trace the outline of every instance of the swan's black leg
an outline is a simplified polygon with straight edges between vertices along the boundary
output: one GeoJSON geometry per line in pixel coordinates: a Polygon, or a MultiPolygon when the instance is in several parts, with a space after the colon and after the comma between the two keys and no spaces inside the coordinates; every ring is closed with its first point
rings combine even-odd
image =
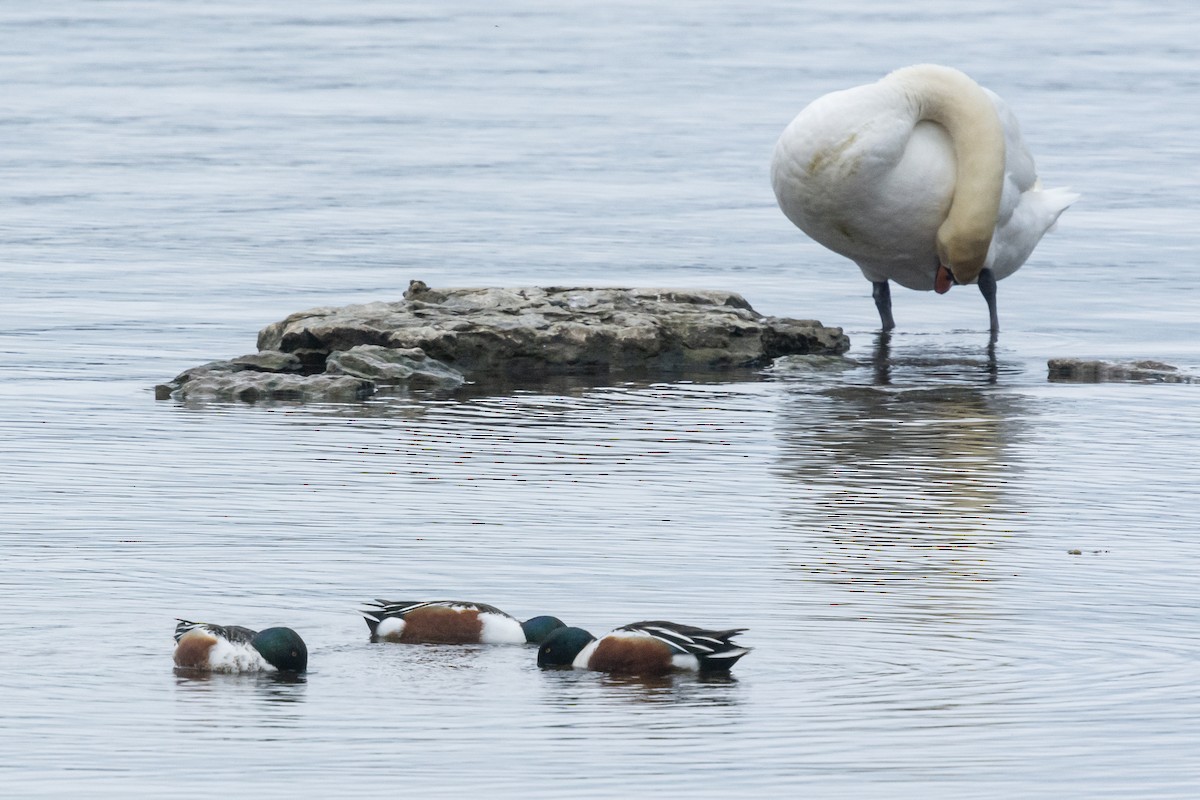
{"type": "Polygon", "coordinates": [[[875,385],[890,385],[890,331],[885,330],[877,334],[876,345],[873,358],[875,385]]]}
{"type": "Polygon", "coordinates": [[[887,331],[894,329],[895,325],[892,314],[890,288],[887,280],[873,282],[873,297],[880,316],[881,322],[882,330],[887,331]]]}
{"type": "Polygon", "coordinates": [[[996,281],[993,271],[989,268],[984,268],[978,276],[978,286],[988,306],[990,322],[990,331],[993,337],[999,332],[999,327],[996,303],[996,281]]]}

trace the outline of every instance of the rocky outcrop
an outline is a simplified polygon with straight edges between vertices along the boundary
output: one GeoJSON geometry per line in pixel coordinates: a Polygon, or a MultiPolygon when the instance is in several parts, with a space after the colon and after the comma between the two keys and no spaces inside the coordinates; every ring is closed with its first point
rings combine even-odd
{"type": "Polygon", "coordinates": [[[1055,382],[1093,383],[1100,382],[1142,382],[1187,383],[1200,382],[1196,376],[1181,372],[1176,366],[1156,361],[1144,361],[1117,363],[1094,360],[1086,360],[1065,358],[1048,360],[1049,380],[1055,382]]]}
{"type": "Polygon", "coordinates": [[[380,387],[453,388],[468,380],[477,383],[493,378],[526,379],[557,375],[652,375],[768,365],[777,356],[800,354],[839,354],[850,345],[840,328],[825,327],[818,322],[761,316],[736,292],[656,289],[582,288],[474,288],[437,290],[413,280],[403,300],[307,310],[265,327],[258,336],[259,353],[190,370],[156,389],[156,397],[234,399],[274,398],[311,381],[316,389],[299,399],[315,399],[328,389],[341,398],[380,387]]]}

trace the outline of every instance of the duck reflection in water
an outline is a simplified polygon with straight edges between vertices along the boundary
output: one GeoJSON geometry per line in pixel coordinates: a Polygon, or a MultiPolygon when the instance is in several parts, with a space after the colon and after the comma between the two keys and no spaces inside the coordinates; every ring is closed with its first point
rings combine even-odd
{"type": "Polygon", "coordinates": [[[611,700],[640,704],[663,704],[714,707],[731,707],[740,704],[742,697],[737,677],[728,673],[702,673],[678,672],[662,675],[623,675],[586,671],[550,671],[543,674],[551,703],[560,706],[588,705],[611,700]]]}
{"type": "Polygon", "coordinates": [[[688,699],[698,702],[712,702],[719,705],[728,705],[733,701],[728,694],[717,694],[705,693],[691,698],[690,693],[699,687],[724,686],[731,686],[739,682],[732,673],[700,673],[696,674],[674,673],[668,675],[646,676],[602,674],[599,681],[602,686],[611,687],[615,689],[631,689],[636,691],[636,699],[646,702],[675,702],[688,699]]]}
{"type": "Polygon", "coordinates": [[[188,710],[179,712],[197,727],[222,729],[230,724],[226,712],[220,710],[232,702],[253,710],[246,712],[253,715],[257,723],[266,727],[292,727],[305,719],[300,707],[307,701],[307,675],[294,673],[217,673],[175,668],[175,687],[180,693],[181,707],[188,710]]]}

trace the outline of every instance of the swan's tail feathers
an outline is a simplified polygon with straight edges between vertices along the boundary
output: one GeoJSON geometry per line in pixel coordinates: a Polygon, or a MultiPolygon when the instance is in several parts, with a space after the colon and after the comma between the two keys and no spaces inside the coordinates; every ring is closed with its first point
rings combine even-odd
{"type": "Polygon", "coordinates": [[[1078,193],[1074,192],[1068,188],[1060,187],[1061,188],[1045,189],[1040,192],[1046,209],[1052,220],[1046,231],[1051,232],[1056,229],[1059,216],[1082,196],[1078,193]]]}
{"type": "Polygon", "coordinates": [[[1047,199],[1053,205],[1059,205],[1061,208],[1060,213],[1080,198],[1080,194],[1065,187],[1057,187],[1059,188],[1047,189],[1042,190],[1047,199]]]}

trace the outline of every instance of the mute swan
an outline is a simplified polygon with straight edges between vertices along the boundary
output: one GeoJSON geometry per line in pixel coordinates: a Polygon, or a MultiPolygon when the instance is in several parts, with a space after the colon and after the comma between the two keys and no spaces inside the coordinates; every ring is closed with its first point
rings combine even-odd
{"type": "Polygon", "coordinates": [[[1079,196],[1065,189],[1042,190],[1014,115],[998,96],[954,68],[919,64],[897,70],[875,83],[830,93],[812,102],[786,127],[775,148],[771,166],[772,183],[779,206],[788,219],[817,242],[854,261],[871,283],[883,330],[893,329],[889,279],[913,290],[947,292],[951,285],[977,282],[988,306],[991,333],[997,333],[996,282],[1016,272],[1060,215],[1079,196]]]}

